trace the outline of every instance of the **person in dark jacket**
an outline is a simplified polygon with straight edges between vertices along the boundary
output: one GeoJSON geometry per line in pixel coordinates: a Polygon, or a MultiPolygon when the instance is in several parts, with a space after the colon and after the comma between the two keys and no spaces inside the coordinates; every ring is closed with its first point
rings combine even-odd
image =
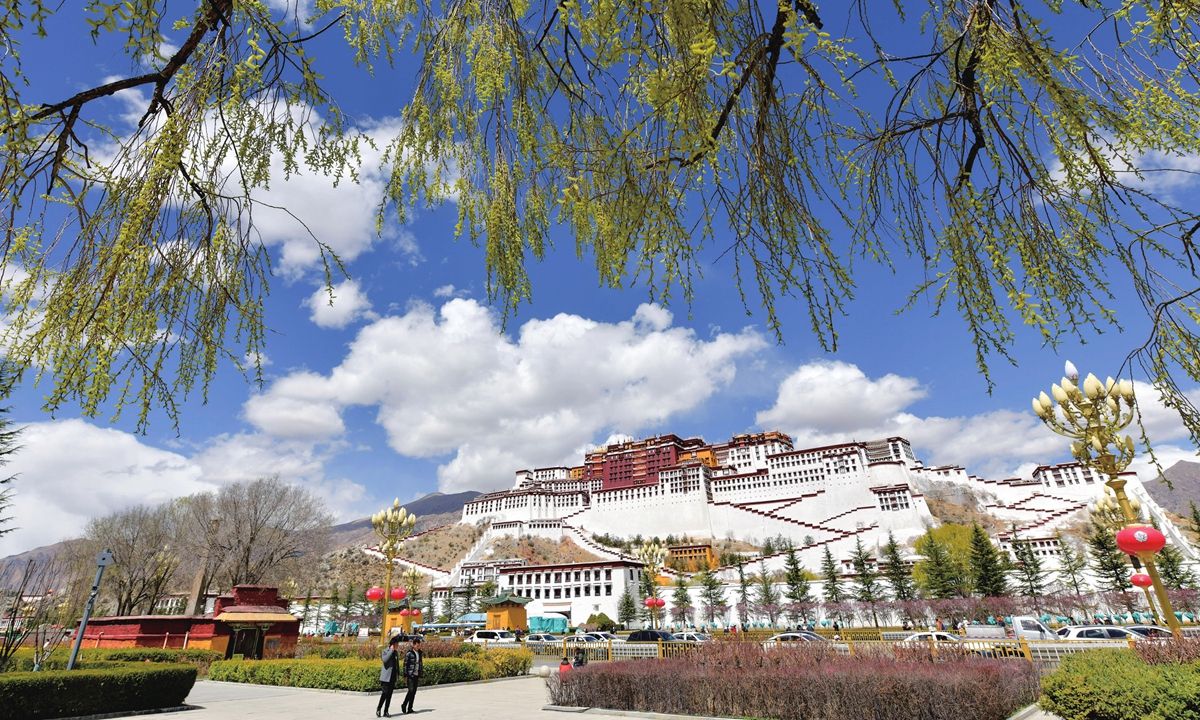
{"type": "Polygon", "coordinates": [[[399,675],[399,659],[398,646],[400,642],[400,636],[393,636],[389,641],[388,647],[382,653],[382,667],[380,675],[381,695],[376,712],[376,716],[390,717],[390,704],[395,685],[399,675]]]}
{"type": "Polygon", "coordinates": [[[410,713],[414,712],[413,705],[419,680],[423,675],[423,660],[420,646],[422,642],[422,638],[418,636],[413,638],[411,646],[404,658],[403,675],[407,682],[407,692],[401,707],[402,713],[410,713]]]}

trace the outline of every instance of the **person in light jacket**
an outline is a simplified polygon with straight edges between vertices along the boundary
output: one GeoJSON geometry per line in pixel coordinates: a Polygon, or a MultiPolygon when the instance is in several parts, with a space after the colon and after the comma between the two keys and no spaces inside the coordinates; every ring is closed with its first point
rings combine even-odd
{"type": "Polygon", "coordinates": [[[414,712],[413,705],[419,680],[423,675],[423,660],[420,646],[423,640],[419,635],[412,639],[412,645],[404,657],[403,674],[407,682],[407,692],[401,707],[402,713],[408,714],[414,712]]]}
{"type": "Polygon", "coordinates": [[[376,716],[390,717],[390,704],[395,685],[399,674],[399,661],[398,646],[400,642],[400,636],[393,636],[389,641],[388,647],[382,653],[382,667],[380,675],[381,695],[376,711],[376,716]]]}

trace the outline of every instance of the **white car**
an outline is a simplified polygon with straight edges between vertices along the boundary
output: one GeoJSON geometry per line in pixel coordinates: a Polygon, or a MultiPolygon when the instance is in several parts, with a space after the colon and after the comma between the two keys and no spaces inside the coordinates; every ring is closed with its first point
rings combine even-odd
{"type": "Polygon", "coordinates": [[[466,641],[472,643],[477,643],[482,644],[486,642],[516,642],[516,639],[512,632],[505,630],[478,630],[466,641]]]}
{"type": "Polygon", "coordinates": [[[596,631],[588,633],[589,636],[593,637],[602,642],[612,642],[616,643],[620,642],[624,642],[624,639],[612,633],[596,631]]]}
{"type": "Polygon", "coordinates": [[[1143,635],[1118,626],[1073,626],[1059,631],[1059,638],[1066,640],[1139,640],[1145,639],[1143,635]]]}
{"type": "Polygon", "coordinates": [[[675,634],[676,640],[698,643],[704,643],[711,642],[713,638],[709,634],[698,632],[685,632],[675,634]]]}
{"type": "Polygon", "coordinates": [[[810,642],[827,642],[826,638],[809,631],[794,631],[778,634],[769,638],[763,642],[763,648],[769,648],[783,646],[799,643],[810,642]]]}
{"type": "Polygon", "coordinates": [[[560,642],[560,638],[548,633],[535,633],[525,636],[524,641],[527,646],[540,646],[560,642]]]}
{"type": "Polygon", "coordinates": [[[935,631],[933,632],[922,632],[913,634],[901,641],[902,644],[917,643],[928,644],[931,640],[935,642],[962,642],[962,638],[954,634],[942,631],[935,631]]]}
{"type": "Polygon", "coordinates": [[[1148,639],[1169,639],[1173,637],[1173,633],[1168,629],[1160,626],[1148,625],[1133,625],[1131,626],[1124,626],[1126,630],[1139,634],[1148,639]]]}

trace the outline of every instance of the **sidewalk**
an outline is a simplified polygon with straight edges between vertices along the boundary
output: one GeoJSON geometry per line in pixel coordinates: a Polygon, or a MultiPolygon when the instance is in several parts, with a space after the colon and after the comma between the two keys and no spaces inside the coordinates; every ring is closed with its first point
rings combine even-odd
{"type": "MultiPolygon", "coordinates": [[[[290,720],[354,718],[373,718],[379,695],[366,696],[293,688],[198,681],[185,702],[200,709],[154,716],[179,720],[254,720],[270,718],[286,718],[290,720]]],[[[466,720],[529,720],[542,715],[541,707],[548,702],[543,678],[532,677],[469,685],[422,688],[418,690],[413,720],[459,719],[466,720]]],[[[398,689],[393,698],[391,709],[394,716],[399,716],[404,692],[398,689]]]]}

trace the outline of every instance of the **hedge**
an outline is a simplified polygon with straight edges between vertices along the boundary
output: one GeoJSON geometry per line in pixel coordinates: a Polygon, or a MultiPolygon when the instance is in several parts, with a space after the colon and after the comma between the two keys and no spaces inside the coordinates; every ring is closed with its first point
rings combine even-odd
{"type": "Polygon", "coordinates": [[[65,671],[11,672],[0,674],[0,720],[28,720],[154,709],[181,705],[191,691],[197,675],[197,667],[181,664],[129,664],[118,667],[65,671]]]}
{"type": "MultiPolygon", "coordinates": [[[[379,689],[380,663],[376,661],[325,659],[284,660],[220,661],[211,665],[209,678],[213,680],[269,685],[370,692],[379,689]]],[[[422,684],[431,685],[478,680],[483,679],[483,668],[480,662],[453,658],[428,659],[424,662],[425,678],[422,684]]]]}
{"type": "Polygon", "coordinates": [[[588,664],[548,680],[550,702],[555,705],[687,715],[805,720],[813,717],[828,720],[1003,720],[1037,698],[1037,673],[1029,662],[988,659],[968,659],[949,661],[841,656],[817,643],[769,651],[753,643],[712,643],[683,658],[588,664]]]}
{"type": "MultiPolygon", "coordinates": [[[[215,651],[204,649],[113,648],[81,649],[76,667],[81,669],[107,667],[109,662],[120,663],[132,662],[171,663],[182,663],[192,665],[198,669],[200,676],[206,675],[212,662],[222,659],[224,655],[215,651]],[[96,665],[103,661],[105,665],[96,665]]],[[[33,667],[33,649],[21,647],[4,667],[5,672],[18,671],[31,671],[33,667]]],[[[70,653],[70,648],[57,648],[42,666],[44,670],[65,669],[70,653]]]]}
{"type": "Polygon", "coordinates": [[[1064,657],[1058,670],[1046,676],[1042,681],[1041,708],[1066,720],[1200,720],[1200,663],[1162,664],[1150,665],[1129,649],[1098,649],[1064,657]]]}

